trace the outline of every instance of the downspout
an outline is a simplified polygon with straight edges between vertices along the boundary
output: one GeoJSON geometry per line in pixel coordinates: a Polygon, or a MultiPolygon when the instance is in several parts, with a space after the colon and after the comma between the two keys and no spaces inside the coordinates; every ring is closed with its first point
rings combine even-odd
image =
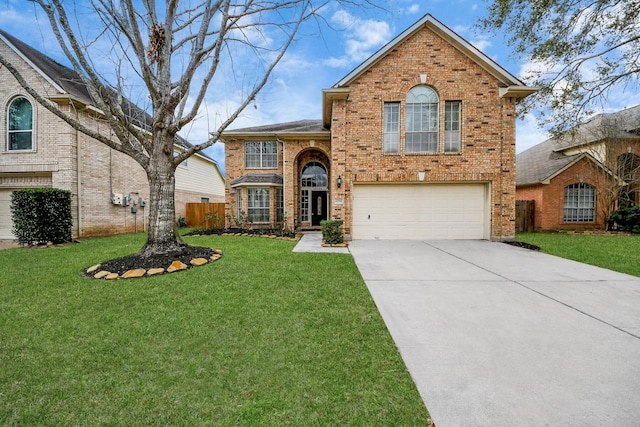
{"type": "Polygon", "coordinates": [[[275,136],[276,140],[282,144],[282,149],[283,155],[282,153],[283,169],[282,175],[283,183],[282,191],[283,205],[283,213],[284,227],[286,227],[287,216],[286,213],[286,158],[285,141],[280,139],[276,134],[275,136]]]}
{"type": "MultiPolygon", "coordinates": [[[[76,177],[77,181],[76,186],[77,196],[76,194],[77,204],[77,237],[81,237],[82,223],[82,200],[81,193],[82,189],[81,182],[82,170],[81,163],[82,159],[80,142],[78,129],[75,129],[76,159],[77,176],[76,177]]],[[[71,107],[75,110],[75,118],[79,123],[79,113],[72,102],[70,102],[71,107]]]]}

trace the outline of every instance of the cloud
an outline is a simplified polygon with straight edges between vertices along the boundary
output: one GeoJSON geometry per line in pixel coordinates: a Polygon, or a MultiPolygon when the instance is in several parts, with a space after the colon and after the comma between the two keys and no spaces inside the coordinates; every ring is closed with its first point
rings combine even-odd
{"type": "Polygon", "coordinates": [[[419,13],[420,7],[420,5],[416,3],[417,4],[413,4],[406,9],[406,13],[409,14],[415,14],[419,13]]]}
{"type": "Polygon", "coordinates": [[[387,22],[378,20],[366,19],[362,19],[343,10],[339,10],[332,16],[331,21],[344,30],[347,36],[344,42],[345,54],[341,57],[337,58],[333,57],[324,61],[324,65],[331,67],[345,67],[351,64],[363,61],[367,58],[378,48],[390,40],[392,34],[390,26],[387,22]]]}
{"type": "Polygon", "coordinates": [[[528,114],[521,120],[516,120],[516,152],[520,153],[542,142],[547,140],[550,136],[548,132],[540,127],[534,115],[532,114],[528,114]]]}

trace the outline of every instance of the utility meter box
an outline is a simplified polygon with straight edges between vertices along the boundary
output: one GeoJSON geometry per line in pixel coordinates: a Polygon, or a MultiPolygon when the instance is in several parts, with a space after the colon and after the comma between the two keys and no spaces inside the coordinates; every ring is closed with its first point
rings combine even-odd
{"type": "Polygon", "coordinates": [[[115,193],[111,195],[111,200],[113,204],[118,205],[123,205],[123,197],[125,197],[121,194],[115,193]]]}

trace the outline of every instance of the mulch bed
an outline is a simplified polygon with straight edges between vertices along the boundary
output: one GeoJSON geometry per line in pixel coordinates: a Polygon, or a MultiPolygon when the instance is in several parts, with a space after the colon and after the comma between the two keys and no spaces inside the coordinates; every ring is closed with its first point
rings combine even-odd
{"type": "Polygon", "coordinates": [[[505,243],[514,246],[532,250],[536,251],[540,251],[540,247],[536,245],[530,244],[525,242],[511,241],[506,241],[508,242],[503,242],[505,243]]]}
{"type": "MultiPolygon", "coordinates": [[[[127,256],[107,261],[100,263],[100,270],[104,270],[121,275],[130,270],[142,268],[144,269],[157,268],[167,268],[175,261],[180,261],[185,264],[188,268],[192,268],[190,261],[195,258],[203,258],[208,259],[215,254],[214,249],[210,248],[193,246],[185,246],[179,250],[147,257],[143,257],[137,254],[127,256]]],[[[91,278],[93,274],[87,274],[85,268],[82,275],[91,278]]]]}

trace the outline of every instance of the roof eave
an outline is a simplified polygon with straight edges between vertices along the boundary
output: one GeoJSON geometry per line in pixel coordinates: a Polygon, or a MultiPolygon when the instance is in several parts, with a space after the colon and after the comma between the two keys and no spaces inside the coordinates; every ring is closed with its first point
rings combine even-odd
{"type": "Polygon", "coordinates": [[[540,90],[540,87],[533,87],[522,85],[509,85],[511,86],[503,87],[499,87],[499,96],[502,98],[514,98],[519,100],[524,98],[540,90]]]}
{"type": "Polygon", "coordinates": [[[351,88],[347,87],[324,89],[323,88],[322,107],[323,116],[322,119],[324,128],[330,129],[331,125],[332,112],[333,102],[335,100],[344,100],[348,98],[351,88]]]}
{"type": "Polygon", "coordinates": [[[234,132],[232,131],[224,132],[221,138],[222,142],[226,141],[251,139],[262,138],[272,138],[277,140],[288,139],[325,139],[330,137],[330,131],[317,132],[275,132],[271,131],[265,132],[234,132]]]}

